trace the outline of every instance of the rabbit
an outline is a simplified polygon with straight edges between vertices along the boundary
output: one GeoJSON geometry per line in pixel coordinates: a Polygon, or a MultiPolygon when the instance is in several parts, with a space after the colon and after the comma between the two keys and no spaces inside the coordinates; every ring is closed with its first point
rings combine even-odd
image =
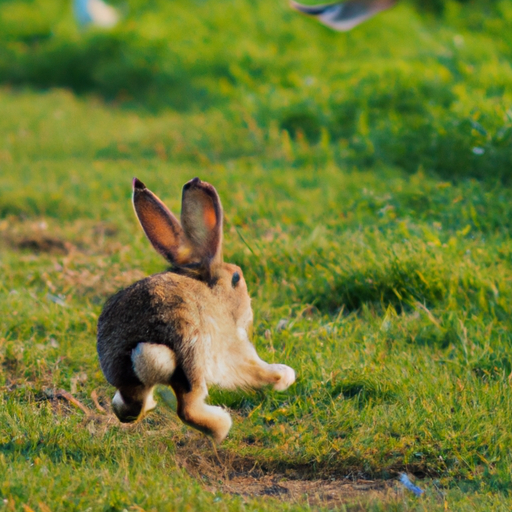
{"type": "Polygon", "coordinates": [[[97,347],[101,368],[108,382],[117,389],[111,405],[120,422],[134,422],[155,407],[153,391],[155,384],[170,384],[176,396],[178,417],[186,424],[210,436],[218,443],[224,440],[232,425],[231,417],[224,408],[205,404],[209,386],[215,385],[225,389],[246,388],[259,388],[269,385],[281,392],[295,382],[295,370],[283,364],[269,364],[261,360],[249,339],[253,318],[250,296],[240,267],[222,261],[223,209],[217,192],[212,185],[195,178],[185,184],[182,191],[181,223],[170,211],[139,179],[133,178],[133,204],[136,215],[150,243],[171,265],[170,270],[142,279],[108,299],[98,320],[97,347]]]}

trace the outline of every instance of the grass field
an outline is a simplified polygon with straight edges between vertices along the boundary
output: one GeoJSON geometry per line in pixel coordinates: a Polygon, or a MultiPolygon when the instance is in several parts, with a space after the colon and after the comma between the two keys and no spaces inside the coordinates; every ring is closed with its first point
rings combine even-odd
{"type": "Polygon", "coordinates": [[[285,2],[239,0],[126,2],[123,23],[112,32],[77,31],[66,2],[0,1],[0,475],[0,510],[53,511],[254,510],[416,510],[509,511],[512,507],[512,392],[512,236],[512,7],[508,1],[447,3],[442,15],[425,14],[407,1],[347,34],[336,34],[289,10],[285,2]],[[243,267],[255,310],[254,342],[263,360],[288,364],[297,371],[298,382],[285,392],[234,393],[211,389],[211,403],[229,406],[235,423],[227,440],[219,448],[178,421],[172,391],[159,389],[157,410],[135,426],[121,426],[108,410],[113,391],[101,374],[95,348],[96,322],[104,300],[116,290],[166,266],[141,233],[130,204],[131,178],[137,175],[178,213],[181,186],[195,175],[216,185],[225,209],[225,258],[243,267]],[[410,495],[395,480],[407,471],[426,492],[420,499],[410,495]]]}

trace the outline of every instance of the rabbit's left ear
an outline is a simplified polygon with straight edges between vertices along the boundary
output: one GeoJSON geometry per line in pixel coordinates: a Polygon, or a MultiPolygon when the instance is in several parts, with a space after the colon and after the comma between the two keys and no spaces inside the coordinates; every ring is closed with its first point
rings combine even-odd
{"type": "Polygon", "coordinates": [[[196,177],[184,185],[182,195],[181,223],[185,236],[195,258],[199,259],[201,266],[210,271],[212,267],[222,262],[222,236],[223,212],[220,199],[214,187],[196,177]]]}
{"type": "Polygon", "coordinates": [[[152,192],[138,179],[134,177],[133,184],[133,204],[135,212],[146,235],[155,249],[173,265],[178,266],[182,264],[188,263],[187,252],[183,242],[184,237],[182,228],[178,220],[159,198],[152,192]]]}

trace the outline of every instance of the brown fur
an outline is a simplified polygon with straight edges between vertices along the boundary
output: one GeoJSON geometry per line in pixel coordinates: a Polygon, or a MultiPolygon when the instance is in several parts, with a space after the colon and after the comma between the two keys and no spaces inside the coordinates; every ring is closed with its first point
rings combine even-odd
{"type": "Polygon", "coordinates": [[[145,232],[155,248],[171,262],[173,269],[144,279],[121,291],[108,300],[99,319],[97,345],[101,366],[107,380],[119,390],[113,401],[114,410],[121,421],[133,421],[153,407],[152,390],[157,383],[171,385],[177,397],[179,417],[186,423],[220,441],[226,436],[231,425],[230,416],[221,408],[204,404],[209,384],[231,389],[238,387],[255,388],[270,385],[281,391],[294,382],[294,371],[283,365],[269,365],[259,358],[248,337],[253,317],[247,287],[240,268],[235,265],[222,262],[222,207],[215,188],[195,178],[184,186],[181,226],[160,200],[136,179],[134,183],[134,206],[145,232]]]}

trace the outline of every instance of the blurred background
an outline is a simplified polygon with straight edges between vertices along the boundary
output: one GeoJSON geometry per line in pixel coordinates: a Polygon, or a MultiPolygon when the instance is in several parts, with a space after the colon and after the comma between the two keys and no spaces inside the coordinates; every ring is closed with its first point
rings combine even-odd
{"type": "Polygon", "coordinates": [[[299,138],[312,147],[311,158],[321,158],[320,141],[330,146],[340,164],[369,168],[382,163],[413,173],[421,169],[449,179],[463,176],[507,180],[512,163],[512,128],[511,97],[512,7],[509,1],[450,0],[426,2],[404,0],[350,32],[339,34],[290,9],[286,1],[207,0],[112,0],[111,5],[117,8],[120,20],[110,31],[77,23],[70,0],[0,0],[0,83],[17,91],[47,92],[57,88],[79,98],[94,98],[108,108],[154,116],[170,111],[180,113],[184,126],[176,137],[171,127],[159,129],[158,140],[118,134],[126,143],[124,149],[109,143],[94,148],[97,157],[118,157],[140,152],[147,156],[166,152],[178,156],[199,152],[209,159],[262,155],[276,146],[272,134],[285,130],[293,141],[299,138]]]}

